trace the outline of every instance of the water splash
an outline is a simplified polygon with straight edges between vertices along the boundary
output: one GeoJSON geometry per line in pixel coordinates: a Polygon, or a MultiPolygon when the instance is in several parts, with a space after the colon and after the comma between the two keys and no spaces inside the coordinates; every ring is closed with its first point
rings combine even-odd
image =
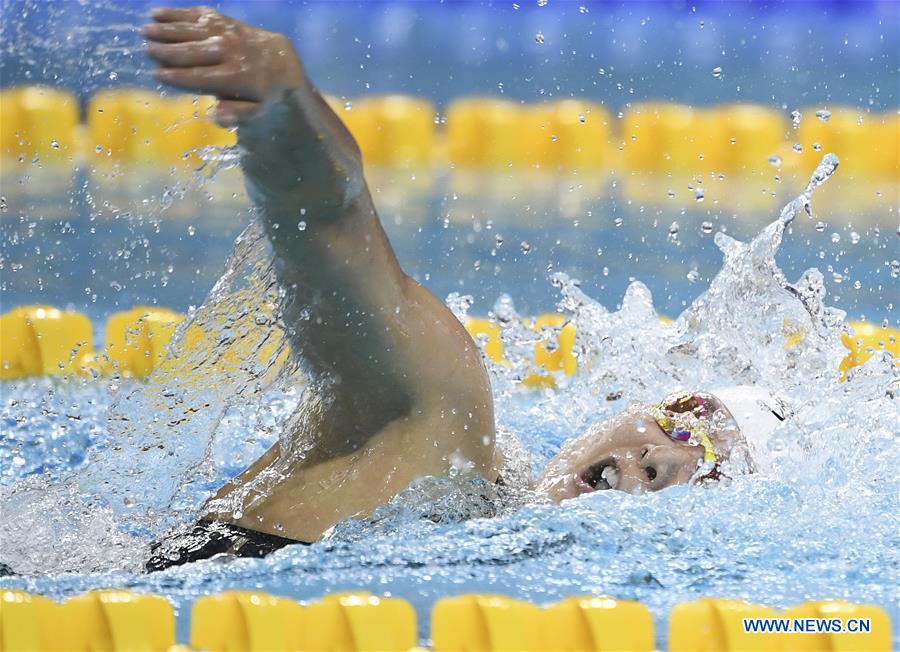
{"type": "Polygon", "coordinates": [[[800,211],[806,212],[808,216],[812,219],[811,198],[813,191],[827,181],[835,172],[839,164],[839,159],[834,153],[827,153],[823,157],[811,176],[807,185],[802,193],[783,208],[780,215],[780,221],[785,225],[789,225],[800,211]]]}
{"type": "MultiPolygon", "coordinates": [[[[310,599],[338,586],[390,592],[410,599],[425,614],[435,599],[454,590],[492,590],[544,603],[577,593],[606,593],[642,601],[661,617],[676,603],[719,593],[784,606],[816,595],[895,605],[895,583],[885,578],[896,544],[896,529],[890,519],[874,519],[862,529],[858,518],[890,512],[896,500],[897,369],[888,358],[873,358],[844,383],[839,382],[841,315],[827,307],[820,273],[811,269],[795,284],[787,283],[775,260],[785,227],[780,218],[747,244],[725,236],[717,238],[725,262],[708,287],[671,326],[661,323],[648,288],[634,282],[613,312],[586,294],[576,280],[558,272],[551,278],[560,295],[558,308],[576,327],[577,376],[558,378],[557,388],[520,392],[521,381],[532,369],[533,345],[558,329],[538,333],[524,325],[509,297],[500,297],[491,312],[512,360],[509,365],[492,365],[500,446],[518,465],[519,477],[504,469],[511,492],[469,478],[420,480],[366,522],[345,521],[316,546],[293,546],[262,560],[197,563],[153,576],[133,576],[153,530],[169,519],[186,519],[217,485],[244,467],[273,440],[298,403],[295,369],[269,354],[249,356],[247,365],[227,360],[222,372],[210,364],[226,342],[260,354],[283,328],[271,301],[268,245],[254,226],[239,240],[220,283],[174,341],[172,368],[199,372],[181,377],[157,376],[150,386],[125,384],[110,414],[129,419],[104,427],[102,394],[83,419],[100,430],[89,437],[95,456],[66,482],[7,479],[12,485],[0,491],[0,560],[37,577],[6,579],[6,584],[61,598],[101,586],[124,585],[168,595],[185,612],[196,595],[254,583],[272,593],[310,599]],[[738,477],[729,484],[691,490],[685,486],[637,497],[602,491],[559,507],[536,504],[527,492],[528,457],[535,472],[571,437],[595,422],[621,412],[631,401],[654,401],[676,388],[707,388],[749,381],[778,391],[795,413],[771,436],[765,475],[738,477]],[[147,498],[160,513],[142,513],[133,502],[147,498]],[[62,569],[81,573],[61,578],[45,575],[62,569]],[[201,327],[208,336],[193,342],[189,334],[201,327]],[[195,356],[187,344],[201,345],[195,356]],[[165,448],[141,451],[148,444],[165,448]]],[[[70,467],[63,450],[54,458],[52,439],[35,437],[27,459],[70,467]]],[[[2,417],[39,414],[44,387],[22,387],[14,395],[39,397],[28,410],[4,403],[2,417]]],[[[471,299],[458,295],[449,302],[462,319],[471,305],[471,299]]]]}

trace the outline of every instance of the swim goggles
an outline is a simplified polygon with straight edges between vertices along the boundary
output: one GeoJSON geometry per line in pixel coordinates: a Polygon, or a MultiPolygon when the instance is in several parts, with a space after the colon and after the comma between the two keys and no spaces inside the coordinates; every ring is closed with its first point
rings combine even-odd
{"type": "Polygon", "coordinates": [[[655,420],[662,430],[673,440],[704,447],[704,455],[702,465],[692,480],[713,479],[718,476],[717,466],[718,456],[708,432],[708,420],[711,415],[708,403],[712,396],[700,393],[681,393],[668,396],[656,407],[652,409],[655,420]]]}

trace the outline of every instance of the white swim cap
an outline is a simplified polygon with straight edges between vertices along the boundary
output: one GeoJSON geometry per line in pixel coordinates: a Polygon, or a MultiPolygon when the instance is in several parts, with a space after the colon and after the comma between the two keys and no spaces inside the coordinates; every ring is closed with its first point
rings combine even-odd
{"type": "Polygon", "coordinates": [[[790,415],[785,404],[769,391],[755,386],[742,385],[711,390],[712,394],[721,400],[734,418],[745,437],[759,440],[766,437],[790,415]]]}

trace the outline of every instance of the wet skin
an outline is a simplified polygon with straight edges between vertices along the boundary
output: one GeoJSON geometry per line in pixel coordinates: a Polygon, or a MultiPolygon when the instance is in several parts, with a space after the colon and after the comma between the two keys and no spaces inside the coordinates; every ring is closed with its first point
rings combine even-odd
{"type": "MultiPolygon", "coordinates": [[[[206,515],[250,529],[311,542],[345,517],[369,515],[420,476],[445,474],[464,459],[466,468],[494,482],[499,476],[490,383],[478,348],[446,306],[402,271],[380,223],[363,176],[361,155],[353,138],[309,80],[297,54],[286,36],[243,24],[206,7],[154,10],[152,23],[143,28],[149,56],[157,63],[154,78],[177,88],[218,97],[215,119],[221,126],[236,127],[248,192],[274,249],[276,274],[285,293],[282,310],[291,346],[310,372],[312,388],[284,437],[237,478],[223,486],[204,508],[206,515]]],[[[690,481],[703,450],[670,440],[647,414],[640,431],[630,413],[595,427],[565,446],[538,483],[538,490],[556,501],[605,487],[634,492],[652,490],[690,481]]]]}
{"type": "Polygon", "coordinates": [[[658,425],[648,410],[639,408],[625,413],[609,421],[593,426],[580,436],[566,443],[558,455],[551,460],[537,485],[538,491],[557,501],[600,490],[612,489],[637,494],[661,489],[677,484],[687,484],[703,459],[703,448],[672,440],[658,425]]]}
{"type": "Polygon", "coordinates": [[[224,126],[237,127],[242,167],[250,197],[274,250],[276,274],[284,293],[281,309],[291,347],[310,374],[310,388],[280,441],[231,482],[222,487],[204,509],[206,515],[249,529],[310,542],[343,518],[369,515],[419,476],[447,474],[459,460],[492,482],[497,478],[492,394],[486,370],[478,348],[448,307],[403,272],[381,226],[363,175],[361,155],[353,138],[306,76],[301,61],[285,36],[245,25],[206,7],[155,10],[153,23],[144,27],[150,57],[159,64],[154,77],[172,86],[218,97],[215,120],[224,126]]]}
{"type": "MultiPolygon", "coordinates": [[[[537,490],[556,502],[601,490],[617,490],[638,494],[691,482],[703,461],[704,449],[699,446],[672,439],[657,422],[649,406],[637,404],[630,407],[614,418],[593,426],[578,437],[567,442],[550,462],[537,483],[537,490]]],[[[728,461],[730,449],[742,438],[731,414],[720,400],[711,396],[706,400],[710,410],[709,433],[721,463],[728,461]]]]}

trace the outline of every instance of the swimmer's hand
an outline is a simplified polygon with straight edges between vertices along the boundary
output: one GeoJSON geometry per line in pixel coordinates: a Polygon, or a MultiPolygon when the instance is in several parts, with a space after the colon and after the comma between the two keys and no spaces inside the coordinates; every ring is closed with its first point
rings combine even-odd
{"type": "Polygon", "coordinates": [[[290,42],[284,35],[249,26],[207,7],[161,8],[153,10],[152,17],[156,22],[145,25],[142,31],[149,42],[147,53],[160,65],[153,73],[158,81],[193,92],[215,95],[219,99],[215,115],[215,121],[224,127],[233,127],[251,118],[263,101],[273,92],[307,85],[302,63],[290,42]]]}

